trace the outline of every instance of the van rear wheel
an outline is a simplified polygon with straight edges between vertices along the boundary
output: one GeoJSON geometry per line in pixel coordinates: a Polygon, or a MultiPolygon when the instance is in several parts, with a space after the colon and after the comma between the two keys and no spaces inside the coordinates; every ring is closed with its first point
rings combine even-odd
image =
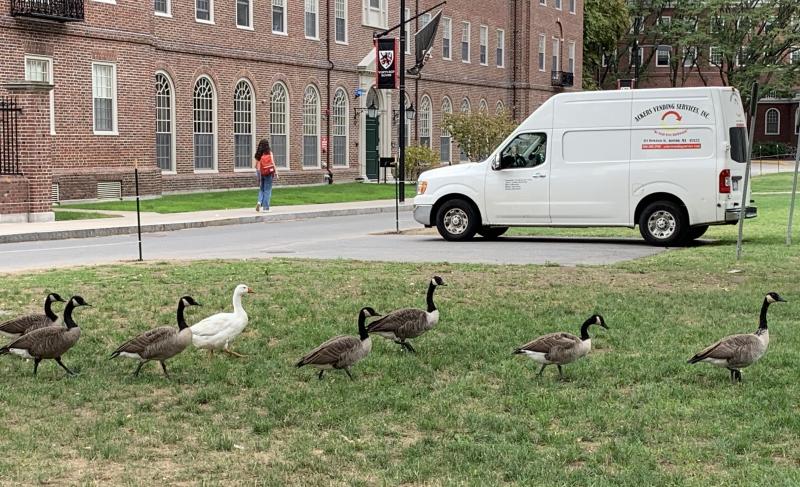
{"type": "Polygon", "coordinates": [[[475,234],[479,227],[479,218],[472,206],[466,201],[462,199],[454,199],[444,203],[439,210],[436,217],[436,222],[437,230],[444,239],[450,241],[463,241],[471,239],[475,234]]]}
{"type": "Polygon", "coordinates": [[[638,222],[641,235],[650,245],[665,246],[669,246],[678,245],[684,241],[688,231],[686,219],[682,210],[679,206],[669,201],[658,201],[648,205],[641,214],[638,222]]]}
{"type": "Polygon", "coordinates": [[[504,234],[508,229],[508,227],[495,227],[483,226],[476,232],[489,241],[497,238],[504,234]]]}

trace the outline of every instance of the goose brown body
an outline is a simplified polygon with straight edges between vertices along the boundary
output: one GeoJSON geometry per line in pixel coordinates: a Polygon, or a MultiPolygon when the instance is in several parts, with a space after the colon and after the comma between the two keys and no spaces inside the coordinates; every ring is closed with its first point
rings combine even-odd
{"type": "Polygon", "coordinates": [[[56,293],[51,293],[46,298],[44,304],[44,313],[31,314],[15,318],[7,321],[0,324],[0,335],[12,338],[16,338],[28,332],[49,326],[60,325],[63,321],[52,310],[52,303],[57,302],[64,302],[64,299],[56,293]]]}

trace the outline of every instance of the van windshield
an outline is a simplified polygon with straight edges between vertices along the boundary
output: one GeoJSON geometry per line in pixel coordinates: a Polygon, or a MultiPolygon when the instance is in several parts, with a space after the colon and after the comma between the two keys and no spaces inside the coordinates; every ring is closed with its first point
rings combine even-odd
{"type": "Polygon", "coordinates": [[[747,156],[747,148],[748,142],[746,129],[743,127],[731,127],[729,130],[730,133],[731,157],[734,161],[741,163],[746,162],[747,156]]]}

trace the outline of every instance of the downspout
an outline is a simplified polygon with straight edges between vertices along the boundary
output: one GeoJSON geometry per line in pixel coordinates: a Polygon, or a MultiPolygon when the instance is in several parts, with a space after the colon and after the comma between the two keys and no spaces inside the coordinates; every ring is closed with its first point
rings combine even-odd
{"type": "MultiPolygon", "coordinates": [[[[421,76],[421,72],[415,76],[415,84],[414,103],[417,108],[419,108],[419,83],[421,76]]],[[[414,122],[414,137],[411,139],[417,142],[419,132],[418,121],[419,117],[415,117],[414,122]]],[[[419,0],[415,0],[415,8],[414,15],[417,15],[419,11],[419,0]]],[[[414,34],[419,30],[419,19],[415,19],[415,23],[414,34]]],[[[430,145],[433,146],[433,137],[431,137],[430,145]]],[[[400,103],[405,103],[405,100],[400,100],[400,103]]],[[[405,121],[401,119],[400,123],[405,123],[405,121]]],[[[416,52],[416,43],[413,54],[416,52]]]]}
{"type": "Polygon", "coordinates": [[[331,10],[332,0],[327,0],[326,5],[326,52],[328,65],[326,75],[327,102],[326,115],[326,138],[327,142],[326,159],[327,180],[328,184],[333,184],[334,177],[331,168],[331,154],[333,147],[333,141],[331,135],[331,119],[332,115],[331,108],[331,73],[335,66],[331,59],[331,44],[330,40],[331,20],[331,10]]]}
{"type": "Polygon", "coordinates": [[[511,110],[513,119],[517,120],[517,92],[518,70],[518,61],[517,59],[519,51],[518,40],[519,35],[518,26],[517,0],[512,0],[512,21],[513,25],[512,34],[513,38],[512,47],[513,51],[512,72],[512,101],[511,110]]]}

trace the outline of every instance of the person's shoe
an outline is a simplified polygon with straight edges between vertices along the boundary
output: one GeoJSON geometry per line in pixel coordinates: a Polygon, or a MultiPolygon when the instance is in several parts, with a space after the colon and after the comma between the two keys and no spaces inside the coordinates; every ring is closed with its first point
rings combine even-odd
{"type": "Polygon", "coordinates": [[[256,207],[256,212],[260,212],[261,210],[261,206],[259,202],[256,207]]]}
{"type": "Polygon", "coordinates": [[[270,208],[264,208],[263,211],[266,212],[270,212],[270,208]]]}

